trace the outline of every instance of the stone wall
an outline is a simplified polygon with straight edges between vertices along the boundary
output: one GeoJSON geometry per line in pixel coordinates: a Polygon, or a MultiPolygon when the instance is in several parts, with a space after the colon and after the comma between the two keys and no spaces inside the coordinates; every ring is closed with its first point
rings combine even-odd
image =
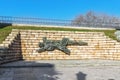
{"type": "Polygon", "coordinates": [[[81,32],[61,31],[52,31],[36,30],[19,30],[19,31],[21,35],[21,41],[22,51],[23,59],[30,60],[46,60],[53,59],[51,60],[58,59],[56,60],[63,59],[74,59],[72,60],[79,59],[105,59],[116,60],[120,60],[120,43],[116,42],[118,41],[113,40],[106,36],[105,35],[103,32],[81,32]],[[74,45],[68,46],[68,48],[71,52],[71,54],[70,55],[66,55],[66,54],[58,50],[51,51],[47,51],[40,53],[37,52],[37,49],[39,49],[39,45],[38,47],[39,42],[42,42],[42,38],[45,37],[46,37],[51,40],[60,40],[65,37],[65,38],[69,38],[70,40],[74,40],[78,41],[81,40],[88,43],[88,45],[86,46],[76,46],[74,45]]]}
{"type": "MultiPolygon", "coordinates": [[[[20,57],[21,58],[25,60],[64,60],[62,59],[67,60],[69,59],[74,60],[80,60],[93,59],[110,60],[120,60],[120,43],[116,42],[118,41],[113,40],[106,36],[105,35],[103,32],[80,32],[74,31],[76,32],[68,31],[55,31],[37,30],[14,30],[16,29],[12,30],[12,34],[17,33],[19,37],[16,37],[18,38],[14,40],[17,42],[13,42],[13,46],[10,47],[13,48],[14,54],[18,54],[20,57]],[[64,52],[57,50],[51,51],[47,51],[40,53],[37,51],[40,47],[39,46],[39,42],[43,42],[42,38],[44,37],[47,37],[47,39],[54,40],[61,40],[63,38],[70,38],[68,39],[77,41],[81,40],[88,43],[88,45],[84,46],[82,46],[72,45],[66,47],[71,51],[70,55],[66,55],[64,52]],[[22,52],[22,56],[20,55],[22,52]]],[[[7,52],[7,54],[11,54],[11,52],[7,52]]],[[[12,50],[11,48],[10,50],[12,50]]]]}
{"type": "Polygon", "coordinates": [[[0,64],[12,61],[14,61],[22,59],[21,48],[21,41],[19,32],[14,32],[14,31],[9,34],[9,35],[1,45],[0,43],[0,64]]]}

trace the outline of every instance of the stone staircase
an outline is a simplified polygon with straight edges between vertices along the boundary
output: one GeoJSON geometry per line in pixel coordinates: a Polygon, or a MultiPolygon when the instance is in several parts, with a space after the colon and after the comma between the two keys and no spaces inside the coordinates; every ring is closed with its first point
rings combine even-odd
{"type": "Polygon", "coordinates": [[[18,60],[22,59],[21,50],[21,45],[20,36],[19,32],[14,32],[14,31],[10,33],[8,37],[7,35],[7,39],[6,37],[5,42],[4,40],[2,44],[0,44],[0,56],[1,60],[0,58],[0,64],[4,63],[18,60]]]}

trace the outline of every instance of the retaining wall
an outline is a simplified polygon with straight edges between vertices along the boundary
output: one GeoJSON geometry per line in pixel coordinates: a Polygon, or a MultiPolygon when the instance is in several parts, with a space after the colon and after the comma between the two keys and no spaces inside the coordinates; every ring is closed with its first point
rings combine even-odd
{"type": "MultiPolygon", "coordinates": [[[[17,54],[18,52],[19,56],[22,54],[21,58],[25,60],[67,60],[69,59],[74,60],[79,60],[94,59],[111,60],[120,60],[120,43],[116,42],[118,41],[113,40],[105,35],[103,32],[80,32],[74,31],[76,32],[68,31],[55,31],[37,30],[14,30],[16,29],[12,30],[12,34],[10,35],[14,35],[14,33],[17,33],[17,36],[19,37],[15,38],[15,41],[17,42],[13,42],[12,46],[10,48],[14,48],[14,54],[18,55],[17,54]],[[62,40],[63,37],[71,39],[69,40],[74,40],[78,41],[81,40],[88,43],[88,45],[84,46],[82,46],[72,45],[66,47],[71,51],[70,55],[66,55],[64,52],[57,50],[51,51],[47,51],[40,53],[37,51],[40,47],[39,46],[39,42],[43,42],[42,38],[44,37],[47,37],[47,39],[54,40],[62,40]],[[16,46],[18,47],[15,47],[16,46]]],[[[7,52],[7,56],[9,54],[13,54],[11,52],[7,52]]],[[[13,49],[9,49],[11,50],[13,49]]]]}
{"type": "Polygon", "coordinates": [[[63,31],[51,31],[35,30],[19,30],[19,31],[21,35],[21,46],[22,51],[23,59],[30,60],[53,59],[85,59],[105,59],[120,60],[120,43],[116,42],[118,41],[113,40],[106,36],[105,35],[103,32],[79,32],[63,31]],[[86,46],[68,46],[68,48],[71,52],[71,54],[70,55],[66,55],[66,54],[58,50],[52,51],[47,51],[40,53],[37,52],[37,49],[39,49],[39,45],[38,47],[39,42],[42,42],[42,38],[45,37],[46,37],[51,40],[60,40],[65,37],[71,39],[69,40],[74,40],[78,41],[81,40],[88,43],[88,45],[86,46]]]}

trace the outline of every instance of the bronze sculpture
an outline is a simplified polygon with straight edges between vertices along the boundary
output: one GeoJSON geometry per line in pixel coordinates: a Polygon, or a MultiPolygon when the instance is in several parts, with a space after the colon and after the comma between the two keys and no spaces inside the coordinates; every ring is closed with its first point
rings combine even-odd
{"type": "Polygon", "coordinates": [[[38,52],[48,51],[52,51],[56,49],[61,51],[69,55],[70,55],[70,50],[68,49],[67,48],[68,45],[78,45],[82,46],[83,45],[87,45],[87,43],[86,42],[78,41],[80,42],[69,40],[68,38],[64,38],[61,40],[47,40],[47,38],[45,37],[43,37],[43,42],[40,42],[39,44],[40,50],[39,48],[38,52]]]}

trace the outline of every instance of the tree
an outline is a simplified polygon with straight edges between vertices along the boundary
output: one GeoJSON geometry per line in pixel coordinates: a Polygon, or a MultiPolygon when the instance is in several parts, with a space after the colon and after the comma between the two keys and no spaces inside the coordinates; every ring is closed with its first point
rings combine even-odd
{"type": "Polygon", "coordinates": [[[96,26],[100,27],[98,26],[103,27],[114,27],[119,26],[120,22],[120,19],[118,17],[106,15],[107,14],[96,14],[95,12],[91,11],[90,11],[85,14],[84,15],[82,14],[78,16],[73,20],[73,24],[77,26],[89,26],[87,27],[92,26],[94,27],[96,26]]]}

